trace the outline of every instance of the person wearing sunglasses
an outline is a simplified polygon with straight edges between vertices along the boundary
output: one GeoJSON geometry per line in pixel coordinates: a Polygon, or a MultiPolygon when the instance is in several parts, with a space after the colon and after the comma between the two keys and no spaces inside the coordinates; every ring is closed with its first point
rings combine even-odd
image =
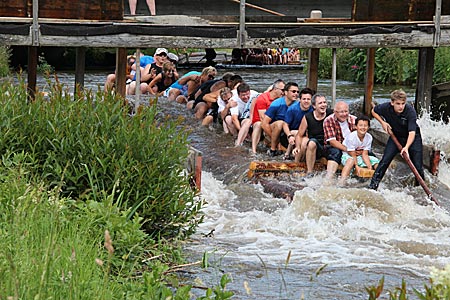
{"type": "Polygon", "coordinates": [[[265,113],[261,126],[266,136],[270,138],[271,146],[267,153],[271,157],[277,156],[283,154],[284,151],[278,150],[281,138],[285,141],[283,143],[287,145],[287,137],[283,131],[283,127],[285,115],[289,107],[295,102],[298,97],[299,93],[299,88],[297,83],[293,82],[289,82],[285,85],[284,92],[284,96],[273,101],[265,113]]]}
{"type": "Polygon", "coordinates": [[[174,83],[175,83],[179,76],[172,62],[165,62],[162,67],[163,71],[159,74],[148,84],[147,91],[148,92],[153,95],[162,95],[166,89],[174,83]]]}
{"type": "MultiPolygon", "coordinates": [[[[148,85],[156,76],[162,72],[162,65],[166,62],[168,58],[167,59],[168,52],[166,48],[157,48],[154,54],[153,59],[154,57],[154,62],[150,64],[145,66],[144,70],[141,73],[141,83],[140,85],[141,93],[144,94],[148,92],[148,85]]],[[[134,95],[136,87],[136,82],[131,82],[129,89],[129,94],[134,95]]]]}
{"type": "MultiPolygon", "coordinates": [[[[311,103],[312,96],[314,95],[314,91],[309,88],[305,88],[300,91],[299,101],[290,106],[287,111],[284,121],[283,127],[283,131],[287,137],[288,144],[283,146],[287,147],[284,159],[291,159],[291,152],[295,145],[295,135],[297,134],[302,118],[303,120],[304,115],[313,110],[311,103]]],[[[304,159],[304,153],[300,153],[300,155],[296,156],[295,162],[299,162],[299,161],[304,159]]]]}

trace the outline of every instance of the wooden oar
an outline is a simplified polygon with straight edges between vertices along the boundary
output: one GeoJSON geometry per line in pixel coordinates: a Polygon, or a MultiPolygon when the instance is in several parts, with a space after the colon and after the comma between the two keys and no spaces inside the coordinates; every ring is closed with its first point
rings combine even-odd
{"type": "Polygon", "coordinates": [[[436,205],[440,206],[439,202],[435,199],[431,192],[425,183],[423,179],[410,159],[408,154],[407,152],[401,153],[401,151],[403,148],[394,134],[391,130],[387,130],[391,138],[394,142],[399,150],[401,155],[408,165],[415,176],[417,180],[424,190],[428,196],[436,205]]]}

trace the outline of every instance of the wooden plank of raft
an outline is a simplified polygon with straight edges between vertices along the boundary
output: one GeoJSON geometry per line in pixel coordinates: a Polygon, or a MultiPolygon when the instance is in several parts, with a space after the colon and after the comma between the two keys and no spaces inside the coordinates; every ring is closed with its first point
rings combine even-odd
{"type": "MultiPolygon", "coordinates": [[[[293,162],[264,161],[263,161],[251,161],[247,175],[249,179],[260,176],[271,175],[275,175],[279,173],[284,173],[288,172],[293,173],[302,173],[306,174],[306,162],[301,162],[297,163],[293,162]]],[[[374,170],[362,168],[359,172],[355,174],[357,177],[364,178],[370,178],[374,175],[374,170]]],[[[317,160],[314,167],[314,171],[321,171],[325,170],[327,165],[327,160],[324,158],[320,158],[322,159],[317,160]]],[[[343,166],[339,166],[339,170],[341,170],[343,166]]]]}
{"type": "MultiPolygon", "coordinates": [[[[306,163],[304,162],[294,163],[296,162],[287,162],[265,161],[252,161],[250,164],[248,174],[248,178],[252,178],[256,176],[261,175],[272,173],[289,172],[295,172],[306,173],[306,163]]],[[[326,161],[319,160],[315,162],[314,170],[326,170],[326,161]]]]}

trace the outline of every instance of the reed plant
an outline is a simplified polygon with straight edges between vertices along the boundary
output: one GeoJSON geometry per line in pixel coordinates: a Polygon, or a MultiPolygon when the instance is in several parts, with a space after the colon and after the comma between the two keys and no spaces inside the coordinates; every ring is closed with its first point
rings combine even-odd
{"type": "Polygon", "coordinates": [[[10,72],[10,67],[9,67],[11,51],[9,47],[7,46],[0,46],[0,77],[4,77],[8,75],[10,72]]]}

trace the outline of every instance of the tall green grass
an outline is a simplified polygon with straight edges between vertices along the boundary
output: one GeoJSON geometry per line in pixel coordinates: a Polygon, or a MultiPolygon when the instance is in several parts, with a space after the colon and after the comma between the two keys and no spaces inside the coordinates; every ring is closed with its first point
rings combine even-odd
{"type": "Polygon", "coordinates": [[[30,171],[51,187],[59,187],[63,196],[69,196],[75,199],[91,198],[97,200],[107,195],[113,195],[114,201],[120,200],[119,204],[129,210],[129,219],[136,214],[143,218],[142,227],[154,238],[174,238],[187,236],[193,232],[201,218],[199,214],[201,203],[195,199],[196,192],[191,189],[188,178],[184,173],[184,166],[188,153],[187,130],[180,130],[180,120],[160,115],[155,105],[145,107],[134,117],[128,116],[128,109],[120,99],[98,92],[72,96],[60,85],[53,86],[48,98],[44,99],[39,92],[35,101],[29,104],[24,83],[14,84],[2,82],[0,88],[4,92],[0,94],[0,124],[0,153],[10,152],[14,153],[23,152],[28,154],[35,162],[30,171]]]}

